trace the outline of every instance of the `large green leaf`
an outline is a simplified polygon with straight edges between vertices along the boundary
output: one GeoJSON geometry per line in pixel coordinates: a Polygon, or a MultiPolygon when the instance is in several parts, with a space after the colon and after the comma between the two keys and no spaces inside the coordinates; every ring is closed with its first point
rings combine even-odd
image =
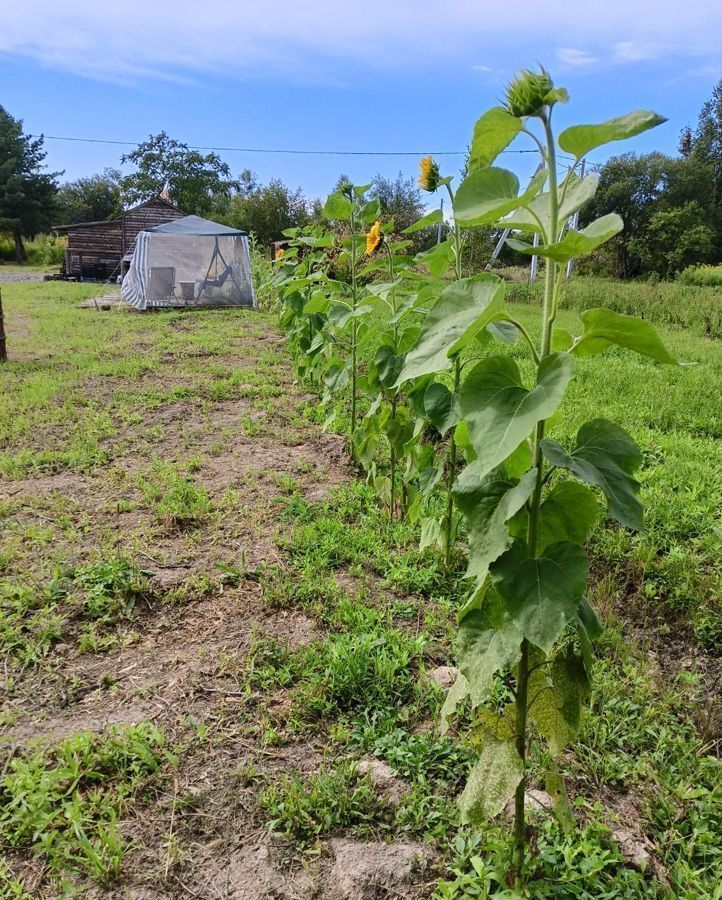
{"type": "Polygon", "coordinates": [[[592,150],[609,142],[627,139],[666,122],[666,118],[652,111],[644,110],[637,110],[628,114],[594,125],[578,125],[569,127],[560,134],[558,140],[559,147],[564,151],[573,155],[577,158],[581,158],[592,150]]]}
{"type": "MultiPolygon", "coordinates": [[[[533,198],[526,207],[520,207],[504,218],[501,224],[516,230],[542,233],[546,239],[550,238],[550,196],[548,192],[543,192],[533,198]]],[[[562,197],[557,220],[562,223],[579,210],[595,195],[599,179],[597,175],[591,174],[582,179],[570,172],[567,188],[562,197]]]]}
{"type": "Polygon", "coordinates": [[[441,223],[443,219],[442,209],[438,208],[425,215],[401,232],[403,234],[410,234],[424,229],[433,225],[441,223]]]}
{"type": "Polygon", "coordinates": [[[514,239],[508,239],[507,243],[514,249],[527,255],[534,255],[547,257],[561,264],[575,257],[588,254],[609,240],[623,229],[623,221],[620,216],[615,213],[610,213],[594,221],[580,232],[569,228],[560,241],[535,247],[518,241],[514,239]]]}
{"type": "Polygon", "coordinates": [[[416,255],[415,262],[420,263],[426,266],[434,277],[439,278],[443,275],[452,263],[453,255],[453,245],[447,240],[435,245],[430,249],[416,255]]]}
{"type": "Polygon", "coordinates": [[[532,558],[524,541],[517,539],[512,546],[489,567],[493,586],[505,602],[505,609],[522,635],[548,654],[568,623],[573,620],[585,590],[588,561],[583,549],[569,541],[548,546],[540,557],[532,558]]]}
{"type": "Polygon", "coordinates": [[[529,717],[547,743],[552,756],[559,757],[573,737],[577,734],[581,723],[583,704],[590,692],[590,684],[586,674],[583,661],[572,649],[568,648],[555,656],[550,667],[546,665],[534,668],[529,681],[529,717]]]}
{"type": "Polygon", "coordinates": [[[424,321],[418,344],[408,353],[398,384],[421,376],[446,370],[452,365],[450,354],[459,352],[475,335],[490,323],[501,319],[506,315],[503,305],[504,283],[497,277],[483,272],[483,274],[453,282],[444,289],[424,321]]]}
{"type": "Polygon", "coordinates": [[[589,356],[601,353],[614,344],[627,348],[663,363],[676,364],[675,360],[666,348],[652,325],[646,321],[632,316],[623,315],[604,308],[587,309],[581,313],[584,329],[582,334],[573,347],[571,352],[578,356],[589,356]]]}
{"type": "Polygon", "coordinates": [[[334,220],[345,220],[350,217],[353,207],[352,201],[341,192],[337,191],[329,196],[324,206],[323,217],[334,220]]]}
{"type": "Polygon", "coordinates": [[[554,486],[541,505],[539,519],[538,550],[542,550],[551,544],[567,541],[583,545],[599,517],[600,507],[594,493],[582,484],[572,480],[565,480],[554,486]]]}
{"type": "Polygon", "coordinates": [[[554,465],[569,469],[579,480],[600,487],[607,499],[609,515],[625,526],[635,530],[643,529],[643,509],[638,497],[640,485],[631,475],[641,464],[641,453],[631,436],[621,427],[602,418],[598,418],[585,423],[579,430],[575,447],[570,453],[552,439],[543,439],[541,446],[545,457],[554,465]]]}
{"type": "Polygon", "coordinates": [[[514,174],[504,169],[489,167],[470,174],[461,184],[454,198],[454,218],[460,224],[466,226],[492,225],[516,208],[528,205],[542,188],[546,178],[546,172],[542,169],[534,176],[526,190],[518,196],[519,182],[514,174]]]}
{"type": "Polygon", "coordinates": [[[443,383],[432,383],[427,389],[424,396],[424,406],[426,414],[429,420],[442,435],[451,428],[455,427],[460,419],[460,412],[458,395],[450,391],[443,383]]]}
{"type": "Polygon", "coordinates": [[[514,116],[502,107],[495,107],[490,109],[477,120],[474,130],[468,164],[468,170],[472,172],[490,166],[499,153],[509,145],[523,128],[522,120],[514,116]]]}
{"type": "Polygon", "coordinates": [[[374,361],[374,365],[380,385],[384,388],[390,388],[395,382],[403,366],[404,361],[403,357],[396,355],[393,347],[383,343],[378,349],[374,361]]]}
{"type": "Polygon", "coordinates": [[[453,492],[455,502],[465,518],[469,537],[469,557],[466,575],[477,579],[480,585],[487,577],[489,564],[496,559],[510,546],[512,539],[506,524],[522,507],[532,493],[536,481],[537,469],[531,469],[516,483],[495,474],[479,476],[477,463],[473,462],[467,467],[456,481],[453,492]]]}
{"type": "Polygon", "coordinates": [[[530,391],[522,383],[518,366],[510,357],[504,356],[488,358],[477,364],[463,383],[460,396],[462,415],[467,421],[473,447],[477,455],[478,475],[483,476],[501,464],[529,435],[538,422],[551,416],[559,406],[566,387],[574,373],[574,360],[566,353],[556,353],[546,357],[539,366],[536,386],[530,391]]]}
{"type": "Polygon", "coordinates": [[[362,318],[369,313],[373,311],[373,307],[368,304],[360,305],[354,310],[343,304],[335,304],[330,307],[328,317],[329,319],[337,328],[342,329],[350,321],[357,318],[362,318]]]}
{"type": "Polygon", "coordinates": [[[485,701],[491,692],[495,674],[509,670],[519,662],[522,637],[504,608],[500,595],[490,589],[483,598],[480,609],[472,608],[461,620],[457,637],[457,661],[461,672],[468,681],[472,705],[476,706],[485,701]]]}
{"type": "Polygon", "coordinates": [[[497,741],[489,739],[484,745],[478,758],[469,775],[466,786],[459,799],[462,824],[478,824],[500,813],[507,802],[513,795],[524,774],[524,765],[516,749],[514,741],[497,741]]]}

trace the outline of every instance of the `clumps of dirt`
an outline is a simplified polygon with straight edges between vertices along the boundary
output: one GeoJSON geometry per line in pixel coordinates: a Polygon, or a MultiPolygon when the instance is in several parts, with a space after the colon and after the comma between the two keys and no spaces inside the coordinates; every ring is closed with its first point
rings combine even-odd
{"type": "Polygon", "coordinates": [[[421,896],[425,872],[433,860],[432,850],[426,845],[412,842],[384,843],[368,843],[343,839],[335,839],[330,842],[330,849],[334,859],[334,864],[319,895],[326,900],[391,900],[421,896]]]}

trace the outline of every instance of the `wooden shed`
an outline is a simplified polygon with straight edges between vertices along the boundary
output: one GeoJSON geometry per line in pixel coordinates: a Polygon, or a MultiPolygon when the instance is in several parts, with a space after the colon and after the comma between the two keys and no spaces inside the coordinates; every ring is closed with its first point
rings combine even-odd
{"type": "Polygon", "coordinates": [[[180,218],[186,214],[169,201],[158,196],[127,210],[114,219],[57,226],[56,231],[67,233],[67,242],[62,274],[68,277],[110,279],[122,275],[127,266],[121,262],[132,250],[136,236],[142,230],[180,218]]]}

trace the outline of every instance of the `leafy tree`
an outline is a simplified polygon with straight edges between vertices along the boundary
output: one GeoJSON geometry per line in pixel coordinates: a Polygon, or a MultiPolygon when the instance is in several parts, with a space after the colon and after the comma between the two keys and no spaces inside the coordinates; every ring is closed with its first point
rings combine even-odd
{"type": "Polygon", "coordinates": [[[60,186],[56,199],[56,220],[58,224],[67,224],[77,222],[87,222],[107,219],[117,215],[122,211],[120,182],[122,177],[120,170],[106,168],[103,173],[80,178],[74,181],[65,183],[60,186]]]}
{"type": "MultiPolygon", "coordinates": [[[[715,207],[710,185],[712,176],[710,164],[694,157],[674,158],[656,152],[644,155],[629,153],[610,158],[601,170],[598,191],[581,221],[584,225],[594,217],[614,213],[621,214],[625,227],[609,246],[615,253],[614,274],[624,279],[650,270],[665,273],[676,271],[676,254],[668,255],[669,241],[665,238],[660,242],[660,229],[663,223],[674,226],[674,234],[679,234],[678,229],[683,222],[694,223],[694,229],[705,224],[704,233],[710,228],[715,229],[715,207]],[[673,212],[682,210],[688,203],[693,205],[682,214],[673,212]],[[653,219],[656,223],[651,232],[653,219]]],[[[709,259],[707,243],[703,240],[698,249],[685,237],[684,258],[691,257],[691,262],[700,262],[709,259]]]]}
{"type": "Polygon", "coordinates": [[[132,163],[137,170],[121,179],[121,198],[125,206],[142,202],[158,195],[167,183],[172,201],[188,214],[208,215],[221,198],[231,196],[238,186],[238,182],[232,178],[229,166],[214,152],[203,154],[172,138],[165,131],[149,136],[148,140],[139,144],[131,153],[122,156],[121,163],[132,163]]]}
{"type": "Polygon", "coordinates": [[[228,224],[252,233],[260,243],[265,244],[283,237],[283,231],[289,228],[303,226],[309,222],[309,214],[307,201],[300,188],[293,191],[279,179],[273,179],[266,185],[259,184],[253,173],[246,169],[240,176],[237,192],[229,199],[216,208],[216,216],[228,224]]]}
{"type": "Polygon", "coordinates": [[[638,256],[647,271],[656,271],[663,275],[670,277],[692,264],[711,262],[715,254],[716,233],[708,215],[697,201],[693,200],[680,205],[654,211],[642,239],[633,238],[631,242],[632,251],[638,256]]]}
{"type": "Polygon", "coordinates": [[[379,173],[374,176],[369,194],[370,198],[377,198],[380,203],[382,219],[394,219],[396,230],[400,232],[417,221],[425,213],[421,193],[413,177],[405,178],[400,170],[395,179],[387,178],[379,173]]]}
{"type": "Polygon", "coordinates": [[[694,130],[687,128],[683,130],[680,140],[680,151],[683,156],[711,164],[712,169],[714,190],[713,201],[718,208],[722,203],[722,79],[720,79],[713,89],[711,97],[705,101],[699,113],[697,125],[694,130]]]}
{"type": "Polygon", "coordinates": [[[46,154],[43,148],[43,138],[32,138],[24,134],[21,120],[14,118],[0,105],[0,229],[9,231],[13,235],[17,262],[23,262],[27,259],[23,241],[23,237],[31,237],[50,228],[53,209],[53,201],[57,188],[56,179],[60,173],[46,173],[42,171],[46,154]]]}

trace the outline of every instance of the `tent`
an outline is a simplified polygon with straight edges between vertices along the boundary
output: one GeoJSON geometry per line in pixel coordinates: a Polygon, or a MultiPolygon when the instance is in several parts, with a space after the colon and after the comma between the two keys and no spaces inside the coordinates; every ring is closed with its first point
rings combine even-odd
{"type": "Polygon", "coordinates": [[[191,215],[145,229],[137,236],[129,268],[123,280],[121,289],[123,298],[138,310],[154,307],[243,306],[255,307],[257,303],[252,282],[247,233],[197,216],[191,215]]]}

